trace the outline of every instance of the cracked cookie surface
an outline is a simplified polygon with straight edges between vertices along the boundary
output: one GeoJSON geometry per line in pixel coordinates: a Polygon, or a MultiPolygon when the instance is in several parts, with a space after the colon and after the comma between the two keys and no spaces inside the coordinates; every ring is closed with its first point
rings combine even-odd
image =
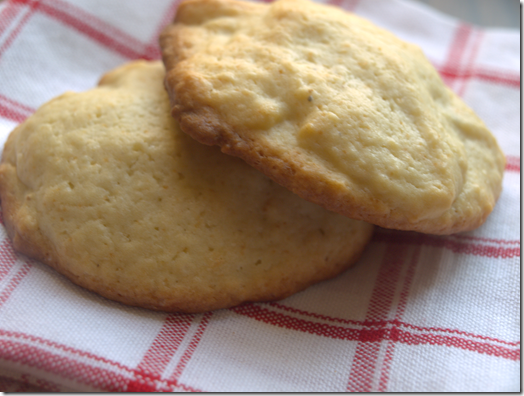
{"type": "Polygon", "coordinates": [[[279,0],[268,5],[230,0],[186,0],[180,6],[174,23],[166,28],[160,39],[166,71],[166,86],[171,98],[173,115],[180,123],[182,130],[202,143],[220,146],[223,152],[240,157],[282,185],[306,199],[349,217],[367,221],[384,227],[438,234],[446,234],[473,229],[481,225],[492,210],[500,193],[505,159],[492,134],[470,108],[444,85],[438,74],[417,46],[405,42],[365,20],[336,8],[299,0],[279,0]]]}
{"type": "Polygon", "coordinates": [[[281,299],[314,283],[338,275],[357,260],[372,235],[372,226],[328,211],[291,193],[239,159],[225,155],[217,148],[202,145],[180,131],[169,110],[169,100],[163,86],[164,70],[161,62],[135,62],[105,74],[97,88],[81,93],[67,93],[50,101],[11,133],[5,146],[0,171],[0,193],[5,224],[16,250],[46,263],[78,284],[104,296],[127,304],[165,311],[199,312],[236,305],[248,301],[281,299]]]}

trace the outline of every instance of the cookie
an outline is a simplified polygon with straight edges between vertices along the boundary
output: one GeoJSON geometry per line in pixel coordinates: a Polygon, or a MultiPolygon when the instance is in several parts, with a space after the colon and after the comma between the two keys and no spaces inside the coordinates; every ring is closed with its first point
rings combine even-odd
{"type": "Polygon", "coordinates": [[[183,131],[202,143],[220,146],[223,152],[241,158],[279,183],[302,197],[343,215],[389,228],[436,234],[447,234],[474,229],[482,224],[493,208],[500,193],[505,159],[494,137],[475,113],[444,85],[438,74],[417,46],[404,42],[367,21],[337,8],[300,0],[282,0],[267,4],[222,0],[188,0],[180,4],[174,23],[166,28],[160,39],[167,74],[165,83],[172,101],[172,114],[179,122],[183,131]]]}
{"type": "Polygon", "coordinates": [[[105,75],[97,88],[83,93],[67,93],[47,103],[11,133],[5,146],[0,171],[0,194],[5,224],[15,249],[49,265],[79,285],[108,298],[132,305],[163,311],[198,312],[233,306],[244,302],[281,299],[320,281],[340,274],[357,260],[372,235],[372,226],[328,211],[291,193],[239,159],[221,153],[218,148],[203,145],[181,132],[170,114],[169,100],[163,86],[164,69],[161,63],[140,61],[123,66],[105,75]]]}

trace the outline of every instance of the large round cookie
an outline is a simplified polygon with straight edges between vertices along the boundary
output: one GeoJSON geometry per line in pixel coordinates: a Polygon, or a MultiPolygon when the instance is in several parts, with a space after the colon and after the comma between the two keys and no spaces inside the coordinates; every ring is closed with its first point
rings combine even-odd
{"type": "Polygon", "coordinates": [[[328,211],[291,193],[239,159],[222,154],[218,148],[202,145],[181,132],[169,111],[169,101],[163,86],[164,70],[161,63],[136,62],[119,68],[104,76],[99,87],[84,93],[67,93],[47,103],[11,134],[6,144],[0,169],[0,193],[5,222],[16,249],[48,264],[78,284],[111,299],[138,306],[167,311],[198,312],[231,306],[244,302],[284,298],[314,283],[337,275],[357,260],[371,236],[372,226],[328,211]]]}
{"type": "Polygon", "coordinates": [[[306,199],[352,218],[368,221],[384,227],[438,234],[446,234],[473,229],[482,224],[493,208],[500,193],[505,159],[494,138],[479,118],[447,87],[418,47],[404,42],[387,32],[358,17],[336,8],[297,0],[281,0],[268,5],[228,0],[187,0],[180,5],[175,22],[164,31],[160,40],[167,72],[166,85],[171,97],[173,115],[179,120],[182,130],[202,143],[221,146],[223,152],[240,157],[279,183],[306,199]]]}

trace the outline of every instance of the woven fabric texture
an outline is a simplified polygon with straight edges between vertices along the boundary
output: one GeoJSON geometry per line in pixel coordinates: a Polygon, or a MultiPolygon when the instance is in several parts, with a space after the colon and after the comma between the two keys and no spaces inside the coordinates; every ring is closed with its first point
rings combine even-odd
{"type": "MultiPolygon", "coordinates": [[[[405,0],[335,0],[330,3],[356,13],[422,47],[447,84],[473,108],[495,134],[508,159],[501,198],[485,224],[473,232],[442,237],[379,229],[358,265],[341,276],[279,302],[254,304],[197,315],[164,314],[120,305],[82,289],[46,266],[15,253],[4,229],[0,227],[0,391],[32,390],[59,391],[300,391],[304,392],[373,391],[520,391],[520,32],[510,30],[480,29],[405,0]]],[[[0,146],[12,129],[45,102],[67,90],[81,91],[93,87],[104,72],[135,58],[159,59],[158,33],[174,16],[179,1],[142,0],[7,0],[0,5],[0,146]]]]}

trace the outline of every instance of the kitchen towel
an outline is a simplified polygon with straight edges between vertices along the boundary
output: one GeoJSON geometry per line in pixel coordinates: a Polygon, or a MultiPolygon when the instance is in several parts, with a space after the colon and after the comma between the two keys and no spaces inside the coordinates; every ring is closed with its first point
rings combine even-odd
{"type": "MultiPolygon", "coordinates": [[[[494,133],[508,159],[499,202],[483,226],[471,232],[441,237],[378,228],[359,264],[337,278],[312,287],[283,301],[253,304],[196,315],[168,314],[125,306],[82,289],[43,264],[15,253],[2,225],[0,229],[0,391],[261,391],[265,392],[414,391],[520,391],[520,31],[477,28],[407,0],[335,0],[330,3],[368,19],[421,47],[447,84],[473,108],[494,133]]],[[[133,59],[159,59],[158,34],[173,18],[179,1],[153,0],[6,0],[0,4],[0,147],[12,129],[45,102],[67,90],[80,91],[92,88],[106,71],[133,59]]]]}

